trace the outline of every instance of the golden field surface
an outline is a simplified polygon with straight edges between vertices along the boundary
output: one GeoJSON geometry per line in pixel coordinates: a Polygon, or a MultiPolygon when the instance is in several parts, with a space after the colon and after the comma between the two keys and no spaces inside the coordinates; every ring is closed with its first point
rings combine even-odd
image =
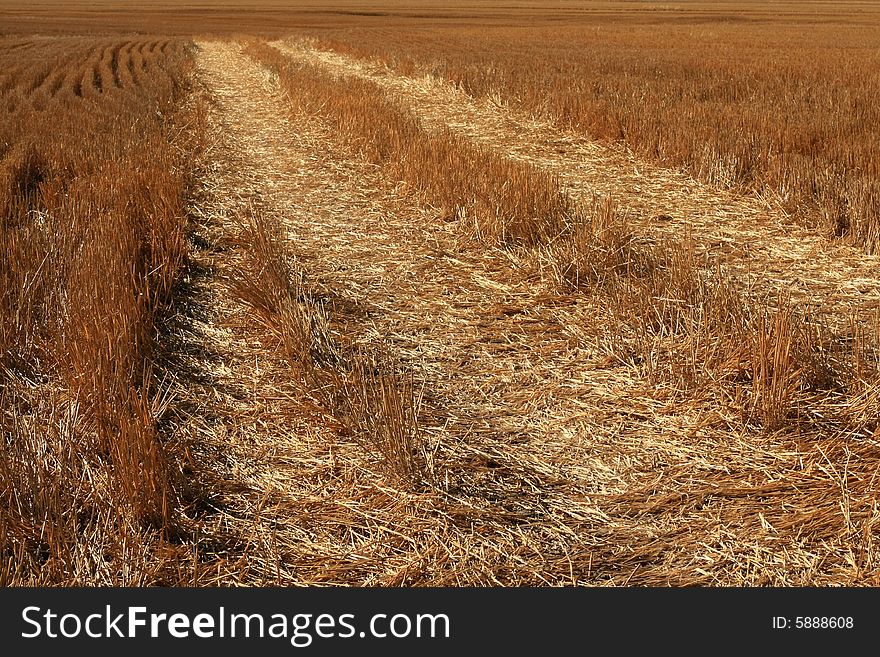
{"type": "Polygon", "coordinates": [[[362,3],[213,2],[128,4],[112,1],[0,5],[0,583],[5,585],[688,586],[876,586],[880,580],[877,474],[880,469],[880,191],[880,2],[547,2],[362,3]]]}

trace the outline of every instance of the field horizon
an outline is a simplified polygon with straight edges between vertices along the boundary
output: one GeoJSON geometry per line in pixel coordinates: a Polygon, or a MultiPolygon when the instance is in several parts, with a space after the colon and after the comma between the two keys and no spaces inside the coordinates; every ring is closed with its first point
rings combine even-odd
{"type": "Polygon", "coordinates": [[[698,0],[673,2],[556,0],[549,2],[530,0],[514,0],[505,3],[503,12],[491,1],[464,0],[442,3],[412,0],[395,0],[378,5],[364,0],[341,0],[329,5],[312,1],[287,2],[282,0],[211,0],[182,3],[160,0],[143,3],[130,3],[114,0],[26,3],[13,0],[0,3],[0,34],[107,34],[155,32],[174,36],[247,34],[279,36],[292,29],[312,28],[327,29],[394,26],[511,26],[556,25],[569,21],[590,21],[598,24],[619,22],[648,25],[718,23],[811,25],[831,24],[875,26],[880,9],[874,1],[830,2],[826,1],[780,0],[775,2],[739,1],[706,2],[698,0]]]}

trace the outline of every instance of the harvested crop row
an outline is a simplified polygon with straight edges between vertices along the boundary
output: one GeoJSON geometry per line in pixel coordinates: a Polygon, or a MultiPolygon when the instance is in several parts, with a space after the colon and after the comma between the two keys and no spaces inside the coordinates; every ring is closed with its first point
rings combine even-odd
{"type": "Polygon", "coordinates": [[[238,299],[252,309],[281,345],[281,351],[307,392],[337,422],[347,436],[355,440],[373,457],[377,457],[380,466],[396,485],[406,488],[423,486],[428,477],[424,462],[424,447],[418,425],[418,412],[411,375],[407,374],[387,356],[342,343],[330,334],[331,319],[324,305],[313,300],[316,295],[305,283],[305,273],[297,270],[285,243],[282,226],[258,212],[246,217],[240,227],[237,241],[244,255],[232,275],[231,290],[238,299]]]}
{"type": "MultiPolygon", "coordinates": [[[[786,299],[758,299],[741,296],[746,287],[719,275],[711,261],[696,257],[686,242],[651,247],[634,239],[609,205],[591,211],[589,224],[573,229],[567,237],[536,252],[562,288],[596,292],[603,311],[586,316],[573,312],[563,321],[578,341],[605,343],[609,361],[630,364],[641,378],[649,382],[658,397],[653,403],[672,403],[683,408],[724,408],[729,426],[746,433],[757,432],[784,442],[791,432],[814,436],[819,446],[816,452],[807,449],[804,459],[820,458],[830,446],[821,436],[844,435],[857,442],[874,431],[874,419],[880,410],[880,399],[875,391],[878,379],[877,333],[855,318],[853,337],[827,329],[822,319],[809,316],[786,299]]],[[[840,545],[841,537],[830,528],[816,525],[815,544],[840,545]]],[[[853,487],[860,518],[871,517],[869,490],[853,487]]],[[[833,498],[816,505],[816,522],[834,503],[833,498]]],[[[683,565],[680,581],[696,581],[683,565]]],[[[755,475],[746,471],[736,474],[747,481],[755,475]]],[[[868,459],[858,465],[862,472],[871,465],[868,459]]],[[[810,508],[810,498],[805,498],[804,509],[810,508]]],[[[625,508],[625,501],[611,503],[625,508]]]]}
{"type": "Polygon", "coordinates": [[[144,71],[146,66],[143,53],[144,49],[144,42],[139,42],[131,49],[131,64],[129,68],[131,72],[133,80],[137,81],[144,71]]]}
{"type": "Polygon", "coordinates": [[[112,88],[120,88],[118,65],[119,51],[123,44],[117,43],[104,48],[99,65],[99,74],[103,82],[103,86],[107,86],[108,91],[112,88]]]}
{"type": "MultiPolygon", "coordinates": [[[[334,140],[333,121],[295,112],[276,81],[231,43],[202,43],[200,55],[205,77],[216,98],[215,110],[224,145],[208,186],[216,193],[216,229],[228,228],[230,211],[254,199],[269,217],[283,220],[289,247],[312,277],[298,303],[323,302],[341,358],[335,367],[343,385],[332,384],[340,405],[320,403],[293,421],[280,410],[310,396],[287,392],[300,373],[273,364],[273,356],[286,351],[275,336],[266,355],[254,349],[248,332],[240,343],[246,354],[235,367],[255,372],[246,397],[261,403],[269,393],[273,410],[263,421],[233,420],[230,431],[193,419],[199,433],[235,450],[234,470],[241,461],[254,491],[229,500],[228,522],[252,537],[254,571],[284,583],[419,584],[468,584],[564,582],[570,576],[563,559],[556,560],[578,538],[563,529],[575,523],[566,514],[588,516],[587,483],[558,480],[544,436],[531,434],[532,414],[511,404],[510,398],[531,395],[524,382],[509,374],[523,365],[527,355],[493,340],[500,326],[510,327],[513,341],[537,339],[538,332],[484,313],[503,297],[514,303],[525,303],[540,291],[524,283],[510,265],[506,251],[463,240],[453,223],[427,220],[438,212],[421,208],[399,186],[388,183],[380,169],[349,153],[334,140]],[[431,447],[427,471],[438,474],[425,486],[405,486],[382,465],[398,459],[366,455],[357,437],[370,436],[379,419],[407,414],[391,397],[405,398],[423,388],[418,424],[431,447]],[[366,353],[390,353],[399,370],[351,368],[351,343],[366,353]],[[480,368],[480,374],[463,374],[455,365],[480,368]],[[384,375],[400,373],[390,392],[384,375]],[[481,368],[481,356],[493,353],[490,367],[481,368]],[[407,382],[409,370],[415,373],[416,390],[407,382]],[[344,413],[353,406],[370,412],[344,413]],[[570,485],[579,491],[566,497],[570,485]]],[[[229,379],[226,371],[218,373],[221,383],[229,379]]],[[[259,284],[258,290],[284,288],[259,284]]]]}
{"type": "Polygon", "coordinates": [[[63,55],[50,58],[51,72],[38,90],[44,95],[42,109],[50,108],[52,104],[45,104],[45,99],[54,97],[64,89],[65,85],[69,88],[71,79],[78,79],[91,54],[91,47],[83,43],[79,44],[71,43],[64,48],[63,55]]]}
{"type": "Polygon", "coordinates": [[[322,110],[351,145],[370,161],[386,169],[390,178],[404,180],[423,194],[427,201],[443,208],[447,218],[460,220],[475,237],[492,243],[533,245],[546,242],[567,231],[577,220],[575,207],[553,177],[526,164],[510,160],[473,145],[449,132],[435,135],[424,131],[415,117],[387,100],[376,85],[366,81],[335,79],[310,67],[296,64],[269,46],[251,43],[246,51],[278,75],[294,102],[307,104],[311,111],[322,110]]]}
{"type": "Polygon", "coordinates": [[[27,40],[11,39],[1,44],[0,45],[0,49],[4,54],[10,52],[18,52],[36,47],[37,43],[27,40]]]}
{"type": "MultiPolygon", "coordinates": [[[[851,372],[871,372],[867,379],[877,379],[876,336],[856,318],[835,323],[854,326],[861,346],[850,351],[833,347],[847,341],[828,327],[824,318],[813,318],[784,297],[753,298],[745,286],[723,274],[714,259],[696,257],[688,243],[672,240],[657,245],[636,238],[610,202],[594,201],[592,208],[580,210],[556,187],[551,196],[565,206],[565,224],[548,221],[529,243],[539,247],[525,258],[534,258],[562,291],[594,291],[603,296],[612,313],[616,344],[614,358],[645,363],[647,378],[674,384],[685,394],[715,394],[736,396],[743,420],[773,431],[794,415],[826,418],[825,428],[841,425],[861,432],[865,414],[829,413],[823,410],[830,390],[846,390],[855,400],[863,393],[865,384],[851,372]],[[784,342],[790,358],[773,366],[768,364],[768,340],[784,342]]],[[[475,192],[471,186],[474,145],[462,138],[450,139],[448,131],[425,132],[417,120],[369,80],[337,79],[282,58],[266,48],[252,44],[246,50],[274,71],[300,110],[325,116],[361,156],[390,170],[389,179],[418,180],[428,199],[462,199],[479,193],[486,208],[501,208],[511,195],[529,196],[530,184],[500,167],[490,172],[491,183],[475,192]],[[416,173],[409,173],[400,161],[421,163],[416,173]],[[432,194],[432,183],[441,177],[445,192],[432,194]],[[469,175],[455,176],[456,167],[464,168],[469,175]]],[[[530,180],[555,181],[535,167],[529,167],[530,180]]]]}
{"type": "Polygon", "coordinates": [[[674,15],[660,33],[654,24],[610,25],[599,19],[593,24],[534,29],[501,28],[485,31],[474,28],[454,28],[362,30],[321,41],[327,47],[380,61],[406,75],[429,73],[443,77],[475,97],[492,98],[600,139],[621,142],[638,154],[667,166],[682,167],[701,180],[778,197],[790,212],[801,214],[831,235],[845,236],[874,251],[880,243],[880,164],[880,144],[873,126],[878,125],[876,60],[877,30],[865,25],[830,24],[780,27],[776,22],[757,22],[746,29],[739,23],[712,23],[695,28],[675,23],[674,15]]]}
{"type": "Polygon", "coordinates": [[[64,69],[57,69],[52,75],[46,87],[47,92],[50,97],[54,97],[62,87],[67,73],[64,69]]]}
{"type": "Polygon", "coordinates": [[[335,74],[367,79],[379,84],[389,96],[418,115],[426,127],[442,131],[447,127],[508,157],[520,159],[551,171],[561,179],[569,195],[586,205],[596,193],[613,197],[634,231],[657,240],[666,240],[672,234],[692,237],[695,250],[731,273],[746,294],[785,296],[821,315],[839,332],[847,332],[847,314],[851,312],[862,322],[871,320],[880,301],[880,257],[866,255],[863,250],[838,241],[832,242],[812,229],[797,224],[772,201],[738,194],[706,185],[682,173],[661,168],[639,160],[617,148],[606,147],[489,101],[476,101],[447,83],[430,76],[416,78],[394,75],[372,63],[312,48],[306,42],[280,42],[272,44],[294,60],[312,63],[335,74]]]}
{"type": "Polygon", "coordinates": [[[136,42],[132,41],[128,41],[121,46],[118,56],[118,73],[120,86],[124,88],[131,88],[136,86],[133,71],[134,65],[133,52],[136,47],[136,42]]]}
{"type": "MultiPolygon", "coordinates": [[[[0,115],[0,135],[7,143],[0,162],[0,317],[0,429],[5,437],[0,455],[0,579],[5,585],[152,584],[179,570],[177,555],[162,545],[180,533],[180,492],[174,447],[163,444],[158,426],[165,408],[160,375],[153,367],[160,349],[159,328],[186,256],[184,198],[189,167],[173,124],[184,119],[182,91],[188,83],[189,57],[180,47],[156,62],[163,75],[144,79],[140,104],[132,105],[122,93],[93,94],[92,103],[62,94],[43,97],[43,108],[22,103],[15,113],[0,115]]],[[[89,40],[48,40],[49,68],[68,68],[84,83],[94,76],[102,48],[92,45],[87,66],[71,66],[69,58],[89,40]]]]}
{"type": "MultiPolygon", "coordinates": [[[[342,164],[339,155],[355,152],[330,115],[322,131],[323,112],[289,113],[274,78],[247,62],[233,45],[211,44],[202,51],[232,142],[227,156],[243,164],[212,185],[231,204],[253,197],[289,219],[292,243],[312,271],[327,279],[372,330],[363,339],[393,342],[397,352],[429,373],[432,416],[422,425],[441,437],[439,461],[450,477],[428,496],[412,496],[373,485],[329,434],[278,430],[260,438],[242,428],[235,436],[246,447],[255,443],[277,469],[252,475],[266,493],[249,507],[263,522],[254,544],[260,568],[297,582],[473,584],[504,583],[718,584],[871,582],[879,570],[871,538],[877,519],[871,483],[878,443],[871,433],[877,407],[870,348],[865,353],[865,368],[841,388],[832,383],[836,358],[850,358],[849,345],[826,342],[817,325],[779,311],[748,307],[741,318],[738,294],[702,274],[707,264],[685,243],[642,261],[651,245],[626,244],[632,264],[591,280],[591,273],[570,276],[566,294],[558,294],[559,282],[530,275],[520,249],[496,249],[468,241],[456,243],[454,225],[433,221],[433,208],[401,215],[378,199],[388,192],[388,179],[359,159],[342,164]],[[279,510],[284,520],[269,523],[264,509],[279,510]],[[832,362],[832,369],[811,368],[811,362],[832,362]],[[726,329],[711,317],[731,318],[726,329]]],[[[280,405],[290,398],[277,384],[270,389],[280,405]]],[[[613,215],[613,208],[600,205],[595,213],[613,215]]],[[[235,504],[229,522],[242,522],[235,504]]]]}
{"type": "Polygon", "coordinates": [[[101,47],[97,47],[92,52],[83,70],[79,88],[83,98],[92,99],[103,92],[103,81],[99,70],[99,66],[103,50],[101,47]]]}
{"type": "Polygon", "coordinates": [[[48,81],[56,71],[63,69],[81,54],[81,44],[76,40],[70,40],[63,52],[48,43],[44,42],[31,48],[23,49],[0,50],[0,56],[4,61],[3,72],[0,76],[0,92],[16,97],[21,100],[28,98],[45,87],[48,81]]]}
{"type": "MultiPolygon", "coordinates": [[[[78,38],[66,38],[48,41],[26,55],[15,54],[15,64],[5,68],[8,72],[0,83],[13,122],[19,107],[23,111],[29,109],[48,110],[53,106],[46,101],[59,94],[93,100],[104,94],[124,91],[129,98],[121,102],[140,103],[140,85],[142,76],[147,87],[174,86],[173,80],[167,77],[162,65],[153,66],[145,77],[149,64],[147,60],[166,57],[157,46],[155,55],[149,54],[146,59],[140,54],[141,50],[149,51],[152,41],[100,41],[78,38]]],[[[166,48],[169,57],[181,57],[180,47],[169,42],[166,48]]],[[[100,103],[95,111],[101,111],[100,103]]]]}

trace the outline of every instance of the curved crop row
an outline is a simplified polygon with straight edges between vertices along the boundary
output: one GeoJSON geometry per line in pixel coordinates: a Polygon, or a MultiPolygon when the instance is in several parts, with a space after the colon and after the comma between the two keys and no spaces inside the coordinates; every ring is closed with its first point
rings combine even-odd
{"type": "Polygon", "coordinates": [[[112,90],[120,87],[118,72],[118,56],[122,43],[118,42],[104,48],[98,66],[98,70],[102,83],[102,91],[106,93],[112,90]]]}
{"type": "Polygon", "coordinates": [[[128,41],[121,45],[118,52],[117,71],[119,86],[127,89],[135,86],[135,81],[133,75],[133,67],[132,50],[136,43],[132,41],[128,41]]]}

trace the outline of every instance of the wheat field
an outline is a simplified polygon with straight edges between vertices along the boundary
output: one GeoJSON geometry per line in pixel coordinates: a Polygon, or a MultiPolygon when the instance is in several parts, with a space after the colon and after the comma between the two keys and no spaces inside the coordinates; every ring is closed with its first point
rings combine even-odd
{"type": "Polygon", "coordinates": [[[158,2],[135,6],[105,1],[0,7],[0,584],[7,586],[876,586],[880,581],[877,474],[880,469],[880,117],[880,2],[512,2],[501,12],[492,3],[462,0],[429,8],[401,0],[378,5],[346,0],[329,6],[256,0],[194,7],[158,2]]]}

